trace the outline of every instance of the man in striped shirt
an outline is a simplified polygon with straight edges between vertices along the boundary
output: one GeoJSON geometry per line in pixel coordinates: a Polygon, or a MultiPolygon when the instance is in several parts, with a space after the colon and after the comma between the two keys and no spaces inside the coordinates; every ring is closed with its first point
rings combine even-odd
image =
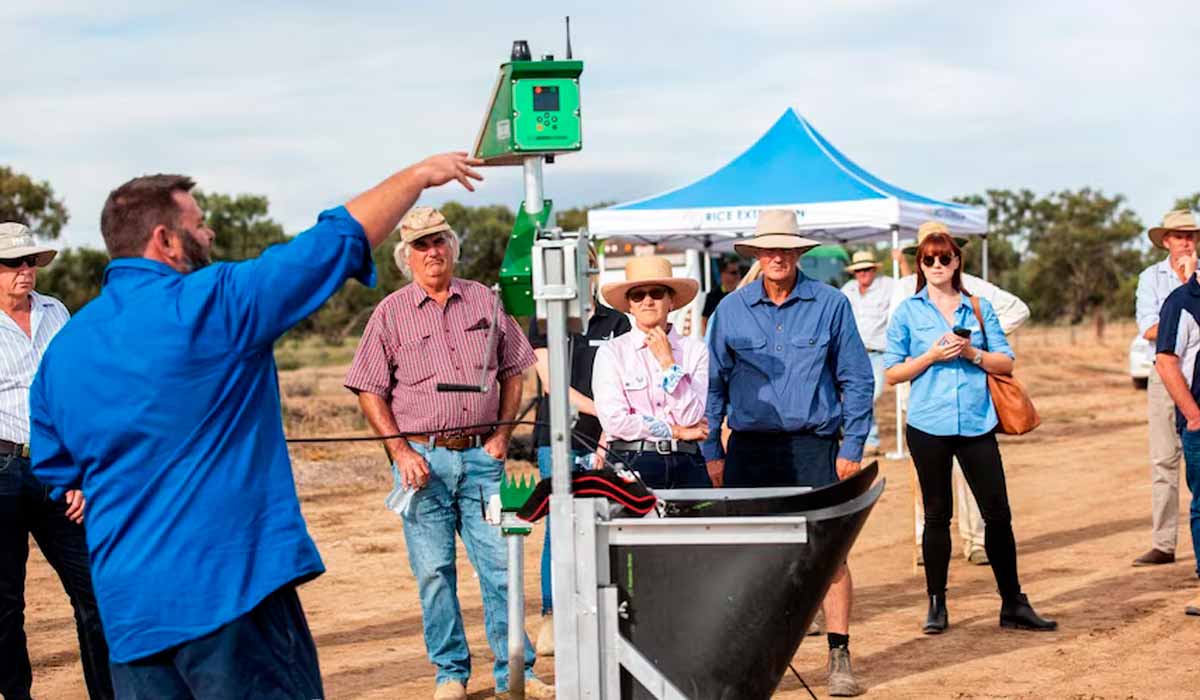
{"type": "Polygon", "coordinates": [[[33,292],[38,268],[46,266],[55,256],[56,250],[37,245],[30,230],[21,223],[0,223],[0,311],[0,385],[0,695],[9,700],[30,699],[32,677],[24,630],[24,588],[29,535],[33,535],[43,554],[59,575],[74,609],[86,685],[91,698],[113,698],[108,666],[108,654],[88,568],[88,552],[82,526],[84,499],[80,490],[67,491],[64,499],[50,498],[50,490],[32,475],[28,449],[30,432],[29,389],[47,345],[68,320],[70,314],[59,300],[33,292]]]}
{"type": "MultiPolygon", "coordinates": [[[[495,296],[482,284],[453,277],[459,249],[458,237],[437,209],[415,206],[401,223],[401,240],[393,253],[397,267],[414,281],[385,298],[372,313],[344,384],[356,393],[367,420],[379,435],[410,434],[384,442],[392,461],[395,489],[388,503],[402,503],[401,495],[410,491],[407,506],[400,508],[409,560],[419,588],[427,652],[437,670],[435,700],[464,700],[472,665],[456,590],[455,532],[460,534],[480,582],[487,637],[495,659],[493,673],[497,694],[508,688],[506,553],[498,529],[485,522],[480,510],[499,491],[512,425],[519,406],[524,371],[536,362],[530,343],[512,318],[497,311],[495,296]],[[485,366],[485,392],[446,393],[435,390],[438,383],[477,384],[485,366]],[[491,325],[496,324],[494,348],[488,353],[491,325]]],[[[553,697],[553,690],[533,676],[534,651],[526,637],[525,688],[527,698],[553,697]]]]}

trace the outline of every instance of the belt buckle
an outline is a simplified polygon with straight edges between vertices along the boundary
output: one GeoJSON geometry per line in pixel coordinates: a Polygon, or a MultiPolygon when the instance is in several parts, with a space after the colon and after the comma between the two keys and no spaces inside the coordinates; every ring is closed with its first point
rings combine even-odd
{"type": "Polygon", "coordinates": [[[669,455],[673,452],[674,440],[659,440],[654,443],[656,452],[660,455],[669,455]]]}
{"type": "Polygon", "coordinates": [[[30,449],[28,444],[21,444],[19,452],[20,456],[27,459],[30,458],[30,449]]]}

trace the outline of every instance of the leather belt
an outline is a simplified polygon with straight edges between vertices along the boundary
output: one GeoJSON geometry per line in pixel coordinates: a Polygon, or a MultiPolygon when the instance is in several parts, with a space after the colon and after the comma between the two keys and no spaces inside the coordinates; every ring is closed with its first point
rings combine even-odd
{"type": "Polygon", "coordinates": [[[439,435],[411,435],[406,438],[410,441],[415,441],[427,446],[440,447],[452,450],[459,451],[481,447],[486,439],[486,435],[462,435],[454,436],[437,434],[439,435]]]}
{"type": "Polygon", "coordinates": [[[614,440],[609,443],[609,449],[613,451],[652,452],[664,455],[679,453],[692,455],[700,453],[699,445],[693,441],[683,441],[671,439],[669,440],[649,440],[627,441],[614,440]]]}
{"type": "Polygon", "coordinates": [[[15,443],[4,440],[0,440],[0,456],[16,456],[26,458],[30,457],[29,445],[25,444],[15,443]]]}

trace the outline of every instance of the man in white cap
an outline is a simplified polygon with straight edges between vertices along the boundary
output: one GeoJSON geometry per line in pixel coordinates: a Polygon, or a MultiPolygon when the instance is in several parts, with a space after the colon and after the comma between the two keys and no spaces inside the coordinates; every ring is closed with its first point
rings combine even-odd
{"type": "MultiPolygon", "coordinates": [[[[958,528],[963,547],[963,556],[970,562],[977,565],[990,564],[984,547],[985,524],[975,498],[968,485],[955,458],[953,472],[954,498],[957,506],[958,528]]],[[[991,303],[1006,335],[1010,335],[1030,317],[1030,311],[1027,305],[1015,295],[978,277],[962,272],[961,277],[964,290],[991,303]]],[[[916,243],[894,254],[900,262],[902,277],[895,283],[888,315],[889,321],[901,302],[916,293],[916,278],[903,255],[915,255],[920,242],[933,232],[951,235],[948,227],[940,221],[927,221],[919,226],[916,243]]],[[[916,562],[922,563],[921,545],[924,527],[924,511],[922,503],[918,497],[914,502],[916,562]]],[[[967,239],[955,237],[955,243],[961,248],[969,243],[967,239]]],[[[908,384],[896,388],[906,397],[908,384]]]]}
{"type": "MultiPolygon", "coordinates": [[[[1183,454],[1180,435],[1176,425],[1176,404],[1167,390],[1159,370],[1149,374],[1147,389],[1152,508],[1151,548],[1132,562],[1135,567],[1169,564],[1174,562],[1178,531],[1180,464],[1183,454]]],[[[1159,333],[1160,311],[1168,296],[1191,278],[1197,267],[1196,242],[1198,229],[1193,213],[1184,209],[1168,212],[1160,226],[1149,229],[1148,236],[1155,248],[1169,252],[1166,258],[1148,267],[1140,274],[1136,291],[1136,320],[1139,333],[1151,343],[1156,343],[1159,333]]],[[[1156,354],[1156,363],[1162,359],[1162,354],[1156,354]]]]}
{"type": "Polygon", "coordinates": [[[499,492],[514,420],[519,409],[524,371],[535,364],[535,355],[524,333],[508,314],[495,314],[495,295],[481,283],[454,277],[460,247],[457,235],[439,210],[423,206],[413,208],[401,222],[401,239],[394,251],[394,262],[412,282],[387,296],[372,313],[343,384],[357,395],[363,413],[377,434],[392,437],[384,442],[393,463],[394,490],[388,501],[399,502],[405,490],[412,493],[408,508],[400,508],[409,563],[418,588],[428,657],[436,668],[435,700],[465,700],[472,668],[458,593],[455,535],[461,538],[480,584],[486,635],[494,657],[493,676],[498,694],[507,693],[510,673],[524,673],[526,698],[553,698],[553,689],[532,675],[535,656],[532,643],[525,638],[524,669],[509,669],[506,550],[498,529],[484,520],[481,510],[499,492]],[[487,391],[476,393],[438,392],[438,383],[477,384],[482,366],[488,368],[487,391]],[[492,323],[497,325],[492,356],[484,356],[492,323]]]}
{"type": "MultiPolygon", "coordinates": [[[[761,278],[724,297],[712,319],[709,339],[708,436],[701,446],[714,487],[826,486],[859,471],[872,415],[873,376],[867,353],[856,327],[851,304],[839,291],[804,275],[798,264],[801,255],[819,243],[801,236],[794,211],[779,209],[760,212],[754,236],[734,246],[739,254],[755,258],[761,267],[761,278]],[[721,443],[721,426],[727,414],[731,433],[727,450],[721,443]]],[[[852,584],[848,566],[841,566],[823,603],[829,649],[829,694],[835,696],[854,696],[864,692],[853,675],[848,647],[852,584]]]]}
{"type": "Polygon", "coordinates": [[[91,699],[114,697],[108,666],[108,652],[88,568],[88,552],[82,525],[85,500],[80,490],[67,491],[64,497],[52,494],[32,473],[29,455],[30,430],[29,389],[47,346],[70,317],[60,300],[34,292],[37,270],[53,260],[57,251],[37,244],[31,231],[21,223],[0,223],[0,326],[0,695],[9,700],[24,700],[30,697],[32,678],[24,631],[24,589],[29,536],[33,536],[46,559],[59,575],[74,610],[85,680],[91,699]]]}
{"type": "MultiPolygon", "coordinates": [[[[883,356],[886,345],[886,334],[895,278],[878,275],[881,264],[876,261],[872,250],[863,250],[854,253],[851,263],[844,268],[853,277],[840,288],[850,302],[858,329],[868,353],[874,379],[873,403],[879,400],[884,385],[884,369],[883,356]]],[[[868,454],[878,454],[880,441],[877,421],[873,414],[865,446],[868,454]]]]}

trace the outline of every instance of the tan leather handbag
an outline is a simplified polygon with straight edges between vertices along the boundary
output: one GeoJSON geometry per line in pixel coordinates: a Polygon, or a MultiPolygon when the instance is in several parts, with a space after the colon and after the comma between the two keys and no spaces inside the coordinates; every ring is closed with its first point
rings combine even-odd
{"type": "MultiPolygon", "coordinates": [[[[1003,374],[987,373],[988,389],[998,417],[997,433],[1013,435],[1021,435],[1031,431],[1040,425],[1040,417],[1022,384],[1011,374],[1003,374]]],[[[979,322],[985,349],[989,348],[985,325],[982,318],[978,297],[971,296],[971,302],[975,315],[979,322]]]]}

